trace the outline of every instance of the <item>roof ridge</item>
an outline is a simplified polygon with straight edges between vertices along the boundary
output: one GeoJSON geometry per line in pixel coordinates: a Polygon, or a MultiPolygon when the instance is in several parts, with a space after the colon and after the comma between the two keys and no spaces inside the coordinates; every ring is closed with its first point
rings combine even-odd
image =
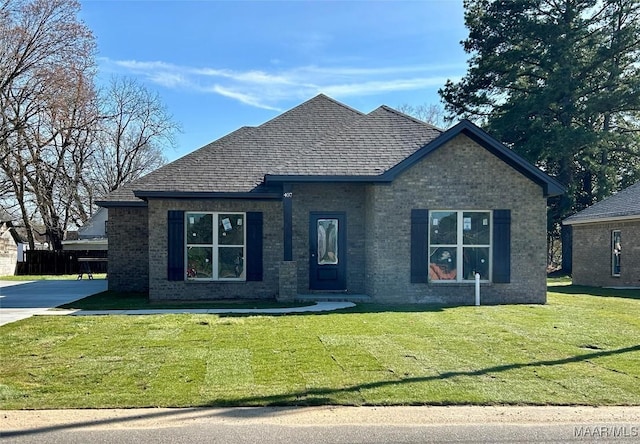
{"type": "Polygon", "coordinates": [[[295,158],[289,159],[268,174],[276,174],[280,172],[286,171],[293,167],[305,156],[313,156],[315,152],[322,151],[327,145],[330,149],[333,144],[347,136],[354,134],[359,131],[364,126],[375,124],[376,119],[382,118],[389,122],[390,125],[411,125],[416,130],[424,134],[436,132],[434,139],[442,135],[443,131],[427,123],[403,114],[385,105],[380,106],[367,114],[362,113],[347,124],[345,124],[335,131],[326,134],[314,143],[301,150],[295,158]],[[399,116],[402,120],[395,118],[399,116]],[[385,114],[378,114],[381,112],[385,114]]]}
{"type": "Polygon", "coordinates": [[[315,96],[307,100],[302,103],[297,105],[290,109],[281,113],[269,120],[261,124],[256,128],[261,128],[284,119],[288,117],[289,115],[310,104],[320,99],[327,100],[348,110],[361,115],[365,115],[365,114],[338,101],[322,93],[320,93],[315,96]]]}

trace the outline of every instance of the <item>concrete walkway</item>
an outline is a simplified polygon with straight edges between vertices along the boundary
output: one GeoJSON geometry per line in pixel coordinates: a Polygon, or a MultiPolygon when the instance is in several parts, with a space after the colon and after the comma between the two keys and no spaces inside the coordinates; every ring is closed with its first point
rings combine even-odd
{"type": "Polygon", "coordinates": [[[112,315],[146,315],[169,314],[179,313],[180,314],[278,314],[316,312],[321,312],[353,307],[355,304],[351,302],[317,302],[316,304],[307,306],[286,308],[266,308],[244,309],[235,309],[231,308],[227,309],[157,309],[135,310],[57,310],[54,312],[40,313],[43,314],[56,314],[61,311],[65,314],[79,316],[112,315]]]}
{"type": "Polygon", "coordinates": [[[107,290],[107,280],[56,280],[49,281],[0,281],[0,325],[6,324],[30,317],[34,315],[68,315],[83,316],[106,315],[145,315],[182,313],[205,314],[267,314],[308,313],[329,311],[356,306],[351,302],[318,302],[314,305],[286,308],[236,309],[158,309],[136,310],[72,310],[52,309],[60,305],[77,300],[90,295],[107,290]]]}

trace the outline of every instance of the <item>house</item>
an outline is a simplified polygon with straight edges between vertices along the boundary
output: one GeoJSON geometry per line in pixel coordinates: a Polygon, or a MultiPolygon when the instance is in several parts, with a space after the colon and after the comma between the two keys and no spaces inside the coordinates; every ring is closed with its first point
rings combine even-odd
{"type": "Polygon", "coordinates": [[[108,212],[107,208],[99,208],[78,230],[73,237],[68,231],[66,239],[62,241],[63,251],[69,251],[73,258],[78,261],[78,269],[81,278],[84,273],[88,273],[89,277],[92,278],[92,273],[100,273],[107,272],[108,240],[107,234],[108,212]]]}
{"type": "Polygon", "coordinates": [[[546,299],[546,198],[563,193],[563,187],[467,120],[444,132],[383,105],[367,115],[321,94],[257,127],[243,127],[107,195],[98,205],[109,209],[109,289],[116,291],[148,291],[151,300],[239,298],[293,300],[299,295],[318,294],[366,295],[378,303],[401,303],[473,304],[474,298],[474,272],[480,273],[483,303],[544,303],[546,299]]]}
{"type": "Polygon", "coordinates": [[[610,287],[640,287],[640,252],[636,247],[640,242],[640,182],[639,182],[571,216],[562,222],[572,228],[572,280],[575,285],[610,287]]]}
{"type": "Polygon", "coordinates": [[[6,276],[15,274],[18,261],[23,261],[23,253],[25,245],[22,239],[14,226],[12,217],[7,213],[0,209],[0,276],[6,276]]]}
{"type": "Polygon", "coordinates": [[[70,251],[88,251],[92,252],[103,251],[107,252],[108,248],[107,226],[108,218],[108,210],[105,208],[100,208],[77,230],[77,235],[72,237],[68,231],[66,239],[62,242],[63,246],[63,250],[70,251]]]}

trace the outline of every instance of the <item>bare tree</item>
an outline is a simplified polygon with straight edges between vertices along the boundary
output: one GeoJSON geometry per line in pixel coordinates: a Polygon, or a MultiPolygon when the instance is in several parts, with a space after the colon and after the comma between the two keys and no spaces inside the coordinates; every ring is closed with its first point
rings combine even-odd
{"type": "Polygon", "coordinates": [[[89,29],[78,20],[79,3],[75,0],[0,0],[0,191],[0,204],[14,213],[20,213],[31,249],[35,246],[33,227],[36,222],[44,226],[51,248],[60,250],[65,231],[70,227],[80,225],[90,217],[95,197],[104,194],[164,164],[163,148],[173,144],[174,133],[179,130],[159,98],[131,79],[114,79],[101,96],[95,91],[94,40],[89,29]]]}
{"type": "Polygon", "coordinates": [[[27,230],[29,243],[33,249],[32,216],[38,212],[55,247],[59,245],[64,225],[52,211],[52,196],[58,196],[57,180],[64,172],[59,172],[60,163],[58,159],[65,157],[62,151],[68,147],[68,143],[58,143],[72,127],[62,127],[63,120],[57,119],[60,109],[67,108],[74,95],[64,94],[83,83],[92,82],[94,39],[89,29],[77,19],[80,4],[74,0],[4,0],[0,8],[0,167],[5,176],[5,183],[9,184],[27,230]]]}
{"type": "Polygon", "coordinates": [[[174,134],[181,129],[173,120],[157,94],[153,94],[142,85],[130,78],[114,78],[103,95],[101,104],[102,114],[98,143],[101,145],[95,151],[92,174],[98,195],[103,195],[163,165],[166,161],[163,152],[166,147],[175,146],[174,134]]]}
{"type": "Polygon", "coordinates": [[[445,128],[447,125],[447,121],[445,118],[445,112],[442,106],[435,104],[424,104],[415,106],[410,104],[405,103],[397,107],[397,110],[403,113],[423,121],[439,128],[445,128]]]}
{"type": "Polygon", "coordinates": [[[92,83],[86,81],[84,74],[80,69],[73,75],[59,79],[60,85],[59,94],[47,97],[42,109],[41,117],[37,124],[33,121],[28,130],[29,135],[25,139],[27,149],[28,161],[31,166],[26,177],[47,236],[53,249],[61,249],[63,237],[70,223],[86,220],[89,216],[82,200],[80,184],[93,148],[91,141],[94,133],[98,115],[95,106],[95,96],[92,83]]]}

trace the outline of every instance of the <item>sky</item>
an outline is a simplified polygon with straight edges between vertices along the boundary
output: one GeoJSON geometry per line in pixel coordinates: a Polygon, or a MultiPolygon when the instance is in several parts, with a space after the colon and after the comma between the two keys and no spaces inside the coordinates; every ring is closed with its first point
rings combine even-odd
{"type": "Polygon", "coordinates": [[[81,0],[80,19],[93,31],[97,45],[98,83],[104,85],[115,75],[134,78],[159,97],[182,130],[176,137],[176,147],[168,149],[165,154],[170,161],[180,157],[243,126],[257,126],[317,95],[323,93],[362,112],[369,112],[383,104],[389,106],[437,104],[441,101],[436,91],[449,79],[456,81],[465,74],[467,56],[459,43],[467,37],[461,0],[365,1],[244,1],[81,0]]]}

